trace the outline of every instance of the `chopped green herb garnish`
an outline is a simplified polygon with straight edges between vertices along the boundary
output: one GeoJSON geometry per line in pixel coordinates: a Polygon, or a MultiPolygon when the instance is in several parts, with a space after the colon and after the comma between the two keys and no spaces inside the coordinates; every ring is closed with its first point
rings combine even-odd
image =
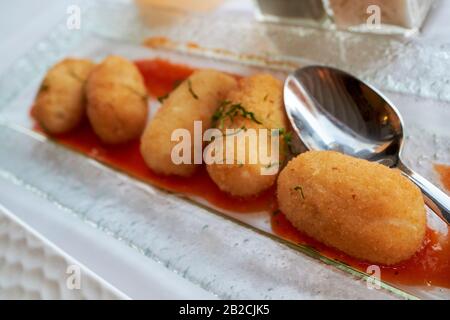
{"type": "Polygon", "coordinates": [[[280,128],[282,129],[279,129],[279,135],[283,137],[283,140],[285,144],[286,149],[285,152],[290,151],[293,155],[294,153],[294,152],[292,148],[292,132],[287,132],[284,128],[280,128]]]}
{"type": "Polygon", "coordinates": [[[221,102],[219,107],[214,113],[211,119],[212,121],[212,126],[214,127],[218,127],[217,124],[220,120],[220,128],[223,128],[224,112],[225,106],[230,103],[228,100],[225,100],[221,102]]]}
{"type": "Polygon", "coordinates": [[[233,123],[235,116],[241,116],[250,120],[258,124],[263,124],[256,119],[254,113],[248,111],[239,103],[232,104],[229,100],[225,100],[221,102],[219,107],[213,115],[212,118],[213,126],[216,127],[223,128],[223,124],[224,120],[228,118],[233,123]],[[219,126],[216,125],[220,122],[219,126]]]}
{"type": "Polygon", "coordinates": [[[279,166],[279,162],[273,162],[275,163],[270,163],[264,167],[267,169],[269,169],[275,166],[279,166]]]}
{"type": "Polygon", "coordinates": [[[230,134],[225,134],[225,136],[231,136],[239,134],[242,131],[247,131],[247,128],[244,126],[242,126],[242,127],[235,131],[234,129],[233,132],[230,134]]]}
{"type": "Polygon", "coordinates": [[[163,96],[158,97],[157,99],[160,103],[164,103],[162,102],[167,99],[169,95],[169,93],[168,93],[163,96]]]}
{"type": "Polygon", "coordinates": [[[190,79],[187,80],[188,82],[189,91],[194,98],[198,100],[199,98],[197,94],[193,91],[192,84],[190,80],[190,79]]]}
{"type": "Polygon", "coordinates": [[[148,97],[147,94],[143,94],[141,93],[137,90],[131,86],[129,85],[125,85],[124,83],[123,87],[127,89],[134,94],[141,97],[143,100],[147,100],[148,97]]]}
{"type": "Polygon", "coordinates": [[[296,191],[299,191],[303,199],[305,199],[304,193],[303,192],[303,188],[301,186],[297,186],[293,189],[296,191]]]}
{"type": "Polygon", "coordinates": [[[74,71],[70,69],[69,70],[68,72],[71,77],[83,83],[87,81],[84,79],[83,79],[76,74],[75,71],[74,71]]]}
{"type": "Polygon", "coordinates": [[[39,93],[47,91],[49,89],[49,85],[45,84],[47,83],[42,83],[38,91],[39,93]]]}
{"type": "MultiPolygon", "coordinates": [[[[166,94],[157,98],[157,100],[161,103],[169,97],[170,93],[166,93],[166,94]]],[[[182,80],[175,80],[173,83],[173,90],[174,90],[184,81],[182,80]]]]}
{"type": "Polygon", "coordinates": [[[283,137],[285,143],[289,146],[291,145],[292,141],[292,132],[288,132],[284,134],[283,137]]]}
{"type": "Polygon", "coordinates": [[[175,89],[184,81],[180,79],[178,79],[174,81],[173,84],[173,89],[175,89]]]}

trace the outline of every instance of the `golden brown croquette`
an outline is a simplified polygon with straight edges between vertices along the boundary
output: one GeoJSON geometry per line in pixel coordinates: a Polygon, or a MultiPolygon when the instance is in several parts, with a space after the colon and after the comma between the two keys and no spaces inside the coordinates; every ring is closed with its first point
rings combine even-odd
{"type": "MultiPolygon", "coordinates": [[[[150,168],[158,173],[166,175],[174,175],[187,177],[193,174],[198,166],[194,164],[193,158],[190,164],[175,164],[171,156],[174,147],[179,142],[171,140],[172,133],[177,129],[187,129],[192,137],[194,137],[194,121],[202,121],[202,133],[211,127],[211,119],[220,101],[224,99],[227,93],[237,85],[237,81],[233,77],[217,71],[211,70],[200,70],[193,73],[187,80],[183,82],[170,94],[147,127],[141,139],[141,153],[145,161],[150,168]]],[[[194,156],[194,145],[192,142],[191,149],[191,155],[194,156]]]]}
{"type": "Polygon", "coordinates": [[[47,73],[41,84],[39,91],[36,97],[33,113],[35,118],[44,130],[51,134],[58,134],[67,132],[79,125],[85,114],[85,83],[90,73],[94,66],[94,63],[88,60],[67,58],[54,65],[47,73]]]}
{"type": "Polygon", "coordinates": [[[147,119],[148,110],[146,89],[143,78],[135,65],[131,62],[121,57],[115,56],[109,56],[101,63],[95,67],[88,79],[87,84],[87,115],[94,131],[103,142],[110,144],[114,144],[123,143],[139,137],[144,129],[147,119]]]}
{"type": "Polygon", "coordinates": [[[279,176],[277,193],[280,209],[296,228],[323,243],[340,250],[351,256],[374,263],[392,265],[408,259],[421,247],[426,228],[426,217],[423,198],[419,189],[399,172],[378,164],[329,151],[315,151],[302,154],[290,161],[279,176]]]}
{"type": "MultiPolygon", "coordinates": [[[[287,126],[286,117],[284,111],[282,95],[282,82],[268,74],[258,74],[240,80],[238,88],[230,92],[227,97],[227,104],[221,113],[225,114],[234,108],[238,111],[235,117],[221,117],[216,125],[223,130],[244,128],[242,130],[255,129],[281,129],[285,131],[287,126]]],[[[249,141],[244,134],[237,134],[235,138],[234,164],[226,164],[216,163],[207,165],[208,174],[221,190],[235,196],[245,197],[255,195],[271,187],[276,182],[277,174],[263,175],[262,171],[269,166],[275,166],[280,167],[285,157],[283,143],[283,139],[280,139],[281,144],[278,163],[262,164],[259,158],[257,162],[252,164],[248,160],[253,156],[258,156],[258,148],[251,148],[249,141]],[[245,148],[245,162],[237,160],[238,149],[245,148]],[[241,142],[247,139],[245,145],[241,142]]],[[[211,143],[210,147],[223,142],[219,139],[211,143]]],[[[227,147],[223,147],[224,153],[227,147]]]]}

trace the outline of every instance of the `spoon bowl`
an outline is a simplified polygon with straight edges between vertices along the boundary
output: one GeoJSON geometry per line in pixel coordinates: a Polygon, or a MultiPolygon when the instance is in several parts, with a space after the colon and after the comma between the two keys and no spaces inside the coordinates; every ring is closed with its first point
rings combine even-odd
{"type": "Polygon", "coordinates": [[[297,70],[288,76],[285,83],[284,92],[284,101],[287,114],[294,130],[305,147],[310,150],[333,150],[352,156],[381,163],[392,168],[398,168],[412,181],[421,188],[427,205],[449,224],[450,218],[450,199],[445,193],[421,176],[407,167],[402,160],[402,153],[404,133],[402,117],[394,105],[372,86],[345,72],[337,69],[323,66],[309,66],[297,70]]]}

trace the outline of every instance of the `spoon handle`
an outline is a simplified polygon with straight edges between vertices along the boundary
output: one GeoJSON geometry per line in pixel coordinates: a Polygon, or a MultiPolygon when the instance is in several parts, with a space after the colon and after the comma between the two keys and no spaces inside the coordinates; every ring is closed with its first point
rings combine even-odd
{"type": "Polygon", "coordinates": [[[444,192],[438,188],[433,184],[423,177],[409,168],[400,161],[398,167],[406,177],[407,177],[421,189],[424,195],[426,205],[442,218],[450,225],[450,197],[444,192]]]}

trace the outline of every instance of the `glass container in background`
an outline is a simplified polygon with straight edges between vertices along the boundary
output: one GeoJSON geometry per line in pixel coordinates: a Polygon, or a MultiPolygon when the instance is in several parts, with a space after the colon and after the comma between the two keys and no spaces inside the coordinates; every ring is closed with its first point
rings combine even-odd
{"type": "Polygon", "coordinates": [[[358,32],[368,32],[386,34],[409,34],[417,32],[423,24],[435,0],[321,0],[254,0],[257,8],[257,18],[262,21],[296,24],[296,25],[317,26],[325,28],[337,29],[341,29],[358,32]]]}
{"type": "Polygon", "coordinates": [[[262,21],[285,23],[301,25],[323,25],[327,20],[327,14],[324,6],[321,0],[255,0],[257,11],[257,18],[262,21]]]}
{"type": "Polygon", "coordinates": [[[341,29],[348,29],[352,31],[356,31],[382,33],[401,33],[405,34],[417,32],[421,27],[435,0],[360,0],[356,1],[340,0],[324,0],[326,9],[332,18],[336,26],[341,29]]]}

